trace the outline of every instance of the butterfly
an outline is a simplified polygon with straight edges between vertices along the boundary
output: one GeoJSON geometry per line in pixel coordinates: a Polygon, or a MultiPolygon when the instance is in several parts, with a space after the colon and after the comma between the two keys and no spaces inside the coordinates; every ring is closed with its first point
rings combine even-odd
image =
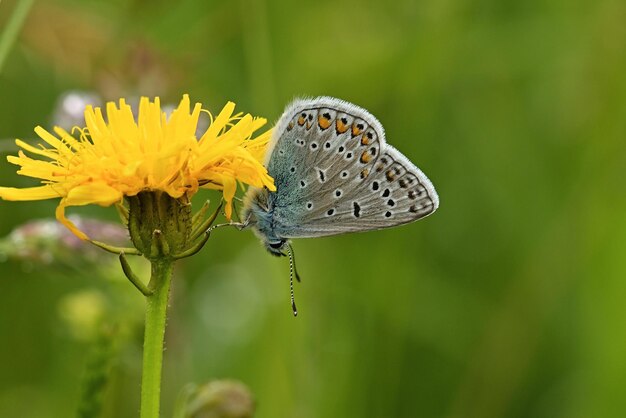
{"type": "MultiPolygon", "coordinates": [[[[267,151],[265,165],[276,186],[276,191],[272,192],[265,188],[250,188],[244,198],[244,206],[241,216],[261,240],[268,251],[275,256],[289,254],[292,277],[294,268],[290,239],[328,236],[352,232],[370,231],[409,223],[432,214],[438,208],[439,199],[434,187],[425,174],[397,150],[386,142],[383,128],[379,121],[367,110],[345,101],[330,97],[319,97],[310,99],[298,99],[288,105],[276,125],[267,151]]],[[[296,314],[292,283],[292,309],[296,314]]]]}

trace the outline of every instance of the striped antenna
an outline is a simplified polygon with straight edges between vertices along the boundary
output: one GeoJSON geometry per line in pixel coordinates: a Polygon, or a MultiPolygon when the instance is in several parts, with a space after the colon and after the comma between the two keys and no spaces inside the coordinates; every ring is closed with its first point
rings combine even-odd
{"type": "MultiPolygon", "coordinates": [[[[295,302],[293,282],[293,277],[295,269],[295,264],[294,260],[293,251],[291,245],[287,243],[287,250],[289,258],[290,268],[290,288],[291,302],[293,314],[295,317],[298,314],[297,309],[295,302]]],[[[299,277],[296,270],[296,277],[298,281],[300,281],[299,277]]]]}
{"type": "Polygon", "coordinates": [[[290,257],[293,263],[293,270],[295,274],[296,280],[301,283],[301,279],[297,270],[295,257],[295,253],[289,242],[287,242],[288,249],[290,250],[291,254],[291,256],[290,257]]]}

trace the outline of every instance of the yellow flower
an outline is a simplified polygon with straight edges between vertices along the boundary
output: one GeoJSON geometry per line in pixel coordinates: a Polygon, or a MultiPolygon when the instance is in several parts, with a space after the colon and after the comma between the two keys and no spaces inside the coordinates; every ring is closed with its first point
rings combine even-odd
{"type": "Polygon", "coordinates": [[[59,127],[54,128],[55,136],[38,125],[34,132],[48,144],[36,147],[17,139],[16,144],[22,148],[16,156],[7,156],[8,161],[19,166],[18,174],[40,179],[44,185],[24,189],[0,187],[0,197],[6,200],[24,201],[61,198],[56,211],[57,219],[83,240],[88,237],[65,217],[65,207],[93,204],[108,206],[122,202],[125,196],[134,196],[143,191],[162,191],[174,198],[191,197],[200,188],[223,190],[226,217],[230,218],[232,211],[232,200],[239,182],[275,190],[273,182],[262,163],[263,154],[271,135],[271,129],[252,139],[252,135],[267,122],[264,118],[253,118],[250,114],[233,114],[235,105],[229,102],[200,137],[196,137],[198,118],[203,109],[198,102],[191,110],[189,96],[185,94],[179,105],[169,117],[161,110],[158,97],[152,102],[143,96],[140,100],[138,118],[134,117],[131,107],[121,98],[118,108],[113,101],[106,104],[107,121],[103,116],[101,109],[88,106],[85,111],[86,127],[81,129],[79,139],[59,127]],[[31,158],[24,151],[37,157],[31,158]]]}

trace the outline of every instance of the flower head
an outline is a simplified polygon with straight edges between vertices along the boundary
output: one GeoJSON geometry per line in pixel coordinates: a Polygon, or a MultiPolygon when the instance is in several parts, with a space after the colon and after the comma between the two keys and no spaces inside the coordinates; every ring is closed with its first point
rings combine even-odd
{"type": "Polygon", "coordinates": [[[21,149],[17,156],[7,156],[8,161],[19,166],[18,174],[40,179],[44,185],[28,188],[0,187],[0,197],[6,200],[24,201],[61,198],[56,211],[57,219],[83,240],[87,238],[65,215],[65,207],[93,204],[104,206],[121,203],[125,196],[135,196],[143,191],[163,191],[173,198],[190,197],[201,188],[222,190],[225,202],[225,215],[230,218],[232,211],[232,200],[239,182],[275,190],[273,182],[262,163],[263,154],[272,132],[268,130],[252,139],[253,134],[266,123],[266,119],[253,117],[249,114],[233,114],[235,105],[229,101],[202,135],[195,135],[202,106],[197,102],[191,110],[189,97],[185,94],[179,105],[168,117],[161,109],[159,99],[141,98],[136,119],[131,108],[122,98],[117,106],[113,101],[106,104],[106,121],[100,108],[88,106],[85,111],[86,127],[77,129],[80,134],[77,139],[62,128],[54,127],[54,135],[39,126],[34,131],[47,144],[36,147],[18,139],[16,143],[21,149]]]}

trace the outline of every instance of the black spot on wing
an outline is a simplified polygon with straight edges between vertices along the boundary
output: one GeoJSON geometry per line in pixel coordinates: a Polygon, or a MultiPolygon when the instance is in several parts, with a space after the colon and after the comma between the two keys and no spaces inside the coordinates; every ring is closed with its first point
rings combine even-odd
{"type": "Polygon", "coordinates": [[[360,213],[361,209],[359,204],[355,201],[354,203],[353,201],[353,213],[356,218],[358,218],[360,217],[360,213]]]}

